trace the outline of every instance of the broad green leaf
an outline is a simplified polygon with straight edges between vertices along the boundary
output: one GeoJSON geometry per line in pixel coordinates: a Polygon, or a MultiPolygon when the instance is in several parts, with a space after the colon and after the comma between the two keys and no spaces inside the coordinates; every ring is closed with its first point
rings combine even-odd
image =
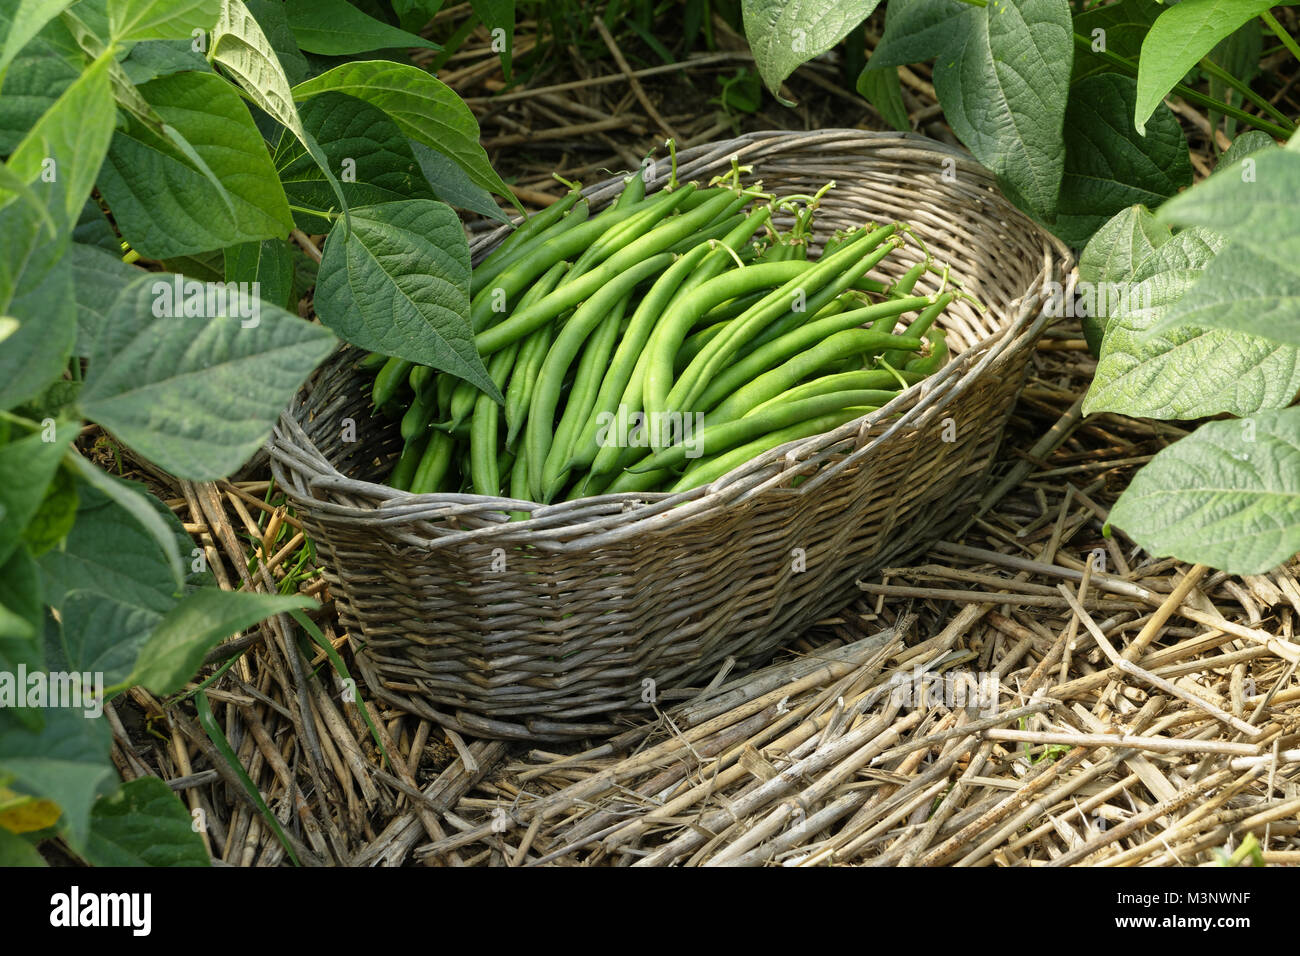
{"type": "Polygon", "coordinates": [[[1125,283],[1132,281],[1147,260],[1172,236],[1170,229],[1162,224],[1143,206],[1135,205],[1116,214],[1096,232],[1080,255],[1078,269],[1081,281],[1092,283],[1125,283]]]}
{"type": "Polygon", "coordinates": [[[211,572],[173,575],[168,551],[179,561],[182,550],[188,563],[194,544],[180,523],[160,501],[138,490],[142,486],[105,476],[114,486],[112,493],[127,492],[153,515],[156,534],[141,523],[136,510],[130,510],[96,486],[83,482],[78,484],[79,504],[76,523],[63,544],[40,558],[41,588],[46,603],[59,610],[69,594],[89,591],[150,612],[160,618],[176,604],[187,585],[212,583],[211,572]],[[169,547],[160,539],[165,536],[169,547]]]}
{"type": "Polygon", "coordinates": [[[286,0],[285,7],[288,22],[301,49],[317,54],[335,56],[348,55],[389,48],[419,48],[441,49],[438,44],[368,16],[346,0],[286,0]]]}
{"type": "Polygon", "coordinates": [[[1157,454],[1135,477],[1110,512],[1110,522],[1152,554],[1208,565],[1234,574],[1263,574],[1300,551],[1300,407],[1279,411],[1264,411],[1247,419],[1210,422],[1157,454]]]}
{"type": "Polygon", "coordinates": [[[79,423],[64,422],[47,430],[42,430],[0,446],[0,516],[0,563],[4,562],[18,544],[28,522],[36,515],[66,449],[79,429],[79,423]]]}
{"type": "Polygon", "coordinates": [[[6,868],[15,867],[43,867],[48,865],[35,847],[28,841],[0,826],[0,867],[6,868]]]}
{"type": "Polygon", "coordinates": [[[79,708],[47,707],[42,710],[43,726],[34,731],[18,721],[15,707],[0,707],[0,777],[12,776],[8,786],[17,791],[55,801],[64,811],[61,826],[67,827],[69,841],[75,849],[83,848],[88,831],[91,807],[98,793],[117,778],[109,757],[111,735],[106,721],[79,708]]]}
{"type": "Polygon", "coordinates": [[[901,92],[901,83],[897,68],[875,68],[868,62],[859,75],[856,85],[857,90],[881,115],[892,128],[906,132],[911,131],[911,122],[903,102],[901,92]]]}
{"type": "Polygon", "coordinates": [[[1215,230],[1288,271],[1300,270],[1300,223],[1295,216],[1295,201],[1300,192],[1300,154],[1276,147],[1253,154],[1253,168],[1243,167],[1238,175],[1213,176],[1165,204],[1157,214],[1162,221],[1185,225],[1201,225],[1215,230]]]}
{"type": "Polygon", "coordinates": [[[101,175],[100,188],[124,236],[142,256],[159,259],[214,249],[241,242],[285,236],[293,226],[288,205],[265,146],[244,103],[225,80],[213,74],[182,72],[159,78],[140,88],[161,117],[187,140],[224,187],[234,211],[232,216],[222,195],[174,144],[131,118],[125,131],[116,133],[101,175]]]}
{"type": "Polygon", "coordinates": [[[953,36],[972,29],[974,20],[978,15],[977,9],[959,0],[889,0],[886,6],[885,28],[880,42],[872,54],[869,62],[872,69],[902,66],[928,61],[944,53],[953,45],[953,36]]]}
{"type": "Polygon", "coordinates": [[[64,539],[74,525],[78,504],[76,482],[67,469],[59,468],[55,473],[36,512],[23,530],[22,539],[34,557],[40,557],[64,539]]]}
{"type": "Polygon", "coordinates": [[[515,0],[471,0],[471,8],[488,32],[492,42],[492,49],[497,51],[502,64],[503,74],[508,82],[511,78],[515,16],[515,0]]]}
{"type": "Polygon", "coordinates": [[[0,100],[0,155],[8,155],[27,134],[39,119],[78,78],[82,72],[61,56],[53,46],[39,37],[13,61],[4,76],[0,100]]]}
{"type": "Polygon", "coordinates": [[[466,172],[474,183],[519,204],[492,168],[479,141],[480,132],[477,121],[470,109],[451,89],[429,74],[415,67],[381,61],[359,61],[338,66],[293,88],[293,96],[298,102],[328,91],[341,92],[363,100],[386,112],[408,136],[450,157],[466,172]]]}
{"type": "Polygon", "coordinates": [[[994,172],[1009,198],[1022,208],[1049,224],[1055,217],[1065,158],[1063,131],[1073,49],[1072,28],[1067,0],[1008,0],[973,9],[968,20],[954,26],[957,32],[934,66],[934,85],[950,125],[977,160],[994,172]]]}
{"type": "Polygon", "coordinates": [[[1137,82],[1137,94],[1133,115],[1136,128],[1141,133],[1148,119],[1162,100],[1185,75],[1222,40],[1247,21],[1267,11],[1274,4],[1269,0],[1182,0],[1178,4],[1166,7],[1143,40],[1137,82]]]}
{"type": "MultiPolygon", "coordinates": [[[[304,102],[299,111],[304,128],[316,139],[328,167],[337,173],[343,192],[351,206],[363,206],[419,198],[435,198],[423,178],[407,137],[384,112],[364,101],[338,93],[326,93],[304,102]]],[[[290,201],[301,209],[338,210],[334,195],[320,167],[295,137],[285,134],[280,140],[273,158],[290,201]]],[[[308,234],[327,233],[331,223],[327,218],[295,210],[295,219],[308,234]]]]}
{"type": "MultiPolygon", "coordinates": [[[[1220,41],[1206,58],[1223,69],[1229,74],[1247,85],[1251,84],[1259,74],[1263,47],[1263,31],[1261,21],[1255,17],[1220,41]]],[[[1212,75],[1208,77],[1210,97],[1215,100],[1238,106],[1243,98],[1239,92],[1217,76],[1212,75]]],[[[1233,117],[1224,118],[1225,133],[1229,136],[1235,135],[1238,121],[1233,117]]]]}
{"type": "Polygon", "coordinates": [[[5,69],[25,46],[38,34],[47,23],[56,18],[73,0],[11,0],[0,7],[0,76],[4,75],[5,69]]]}
{"type": "MultiPolygon", "coordinates": [[[[0,606],[4,612],[4,626],[0,628],[0,672],[14,673],[20,663],[30,671],[44,667],[42,640],[44,607],[38,566],[27,548],[20,546],[10,556],[6,562],[0,565],[0,606]]],[[[29,722],[33,729],[39,729],[39,720],[29,722]]],[[[31,716],[25,712],[18,715],[20,719],[31,716]]]]}
{"type": "Polygon", "coordinates": [[[283,309],[289,308],[293,287],[293,266],[291,253],[285,240],[265,240],[259,243],[246,243],[228,247],[224,252],[225,282],[248,283],[262,300],[283,309]]]}
{"type": "MultiPolygon", "coordinates": [[[[20,205],[0,210],[0,270],[7,266],[25,269],[17,278],[17,293],[1,310],[7,312],[21,324],[6,338],[0,350],[0,409],[11,408],[38,395],[54,380],[61,377],[75,344],[77,320],[70,266],[57,258],[67,247],[67,233],[62,233],[54,240],[49,239],[38,222],[20,205]],[[6,226],[14,225],[13,233],[6,233],[6,226]]],[[[1,286],[7,277],[0,277],[1,286]]]]}
{"type": "Polygon", "coordinates": [[[1143,138],[1135,133],[1129,123],[1135,92],[1133,79],[1108,72],[1086,78],[1071,87],[1065,125],[1065,168],[1054,232],[1070,245],[1082,246],[1111,216],[1136,203],[1152,208],[1192,183],[1193,172],[1183,131],[1173,113],[1161,103],[1143,138]]]}
{"type": "Polygon", "coordinates": [[[110,39],[115,43],[143,40],[189,38],[194,30],[211,30],[220,13],[220,0],[114,0],[108,7],[110,39]]]}
{"type": "MultiPolygon", "coordinates": [[[[102,38],[108,31],[106,15],[102,24],[98,22],[100,18],[89,16],[96,6],[84,0],[72,9],[62,13],[60,20],[85,55],[95,61],[107,53],[111,56],[109,76],[114,98],[118,106],[146,127],[159,135],[163,134],[163,122],[127,75],[121,65],[116,59],[116,48],[108,48],[102,38]],[[92,24],[81,18],[90,19],[92,24]]],[[[103,13],[103,3],[97,5],[103,13]]]]}
{"type": "Polygon", "coordinates": [[[92,197],[84,204],[77,223],[72,232],[72,238],[75,243],[94,246],[118,258],[124,253],[121,245],[108,220],[96,201],[92,197]]]}
{"type": "Polygon", "coordinates": [[[135,85],[142,85],[156,78],[183,71],[211,72],[211,68],[203,55],[193,49],[193,40],[149,40],[135,44],[128,55],[122,60],[121,65],[128,79],[135,85]]]}
{"type": "Polygon", "coordinates": [[[328,332],[249,294],[229,295],[227,287],[195,282],[175,275],[148,274],[130,283],[116,299],[92,351],[79,405],[84,414],[109,429],[137,451],[171,473],[194,480],[212,480],[235,471],[264,442],[280,412],[310,372],[333,349],[334,339],[328,332]]]}
{"type": "Polygon", "coordinates": [[[410,146],[421,171],[437,198],[450,205],[505,223],[510,222],[489,192],[473,183],[462,169],[446,156],[429,148],[420,142],[410,141],[410,146]]]}
{"type": "Polygon", "coordinates": [[[1213,172],[1218,174],[1232,167],[1244,158],[1277,146],[1276,141],[1269,135],[1259,130],[1249,130],[1236,137],[1220,157],[1213,172]]]}
{"type": "Polygon", "coordinates": [[[1211,327],[1264,338],[1293,347],[1300,347],[1300,272],[1279,268],[1238,241],[1231,244],[1221,253],[1179,303],[1162,318],[1157,330],[1173,332],[1185,325],[1211,327]]]}
{"type": "Polygon", "coordinates": [[[1161,331],[1152,331],[1162,315],[1188,293],[1209,261],[1222,246],[1221,238],[1194,228],[1173,236],[1155,252],[1144,269],[1148,274],[1132,284],[1118,287],[1119,310],[1108,318],[1098,366],[1084,405],[1085,414],[1101,411],[1164,419],[1194,419],[1224,413],[1247,415],[1265,408],[1286,407],[1300,389],[1300,352],[1261,338],[1221,330],[1182,326],[1161,331]]]}
{"type": "Polygon", "coordinates": [[[304,129],[294,102],[294,93],[274,48],[251,11],[239,0],[222,0],[221,18],[214,32],[209,58],[223,68],[258,107],[296,136],[320,166],[334,191],[346,217],[349,211],[337,179],[315,139],[304,129]]]}
{"type": "Polygon", "coordinates": [[[253,15],[280,65],[289,87],[306,79],[310,71],[306,58],[299,48],[286,16],[285,7],[281,0],[247,0],[245,6],[253,15]]]}
{"type": "Polygon", "coordinates": [[[1087,49],[1076,46],[1072,83],[1091,75],[1115,71],[1115,65],[1099,54],[1106,52],[1134,62],[1138,61],[1143,39],[1155,20],[1166,7],[1158,0],[1122,0],[1116,3],[1108,3],[1094,7],[1074,16],[1074,31],[1091,42],[1087,49]]]}
{"type": "Polygon", "coordinates": [[[160,695],[178,692],[193,677],[208,650],[227,637],[247,628],[269,616],[294,609],[317,607],[316,601],[302,595],[271,595],[247,592],[233,592],[209,588],[192,592],[164,617],[141,650],[135,669],[126,682],[130,685],[139,684],[160,695]]]}
{"type": "Polygon", "coordinates": [[[75,354],[81,357],[89,355],[98,331],[114,300],[127,284],[142,274],[139,268],[125,264],[120,257],[97,247],[74,242],[69,249],[67,260],[72,269],[77,311],[77,334],[75,354]]]}
{"type": "Polygon", "coordinates": [[[105,688],[113,687],[128,677],[136,665],[140,649],[163,618],[155,611],[90,590],[73,590],[64,596],[58,627],[47,629],[45,654],[47,667],[52,670],[100,674],[105,688]]]}
{"type": "Polygon", "coordinates": [[[14,150],[7,163],[8,168],[26,183],[37,180],[50,186],[47,203],[60,227],[69,231],[76,224],[98,174],[113,133],[115,112],[108,76],[111,58],[106,56],[89,65],[82,74],[55,102],[14,150]]]}
{"type": "Polygon", "coordinates": [[[830,49],[873,12],[880,0],[741,0],[744,28],[759,72],[769,89],[779,98],[779,86],[798,66],[830,49]]]}
{"type": "Polygon", "coordinates": [[[468,318],[470,269],[468,247],[458,216],[444,204],[424,199],[354,209],[351,232],[344,234],[337,224],[326,240],[314,302],[320,320],[342,338],[358,347],[424,364],[466,379],[495,397],[499,392],[488,376],[475,344],[468,318]]]}
{"type": "MultiPolygon", "coordinates": [[[[165,559],[164,568],[168,576],[172,593],[178,591],[186,582],[174,528],[168,524],[168,518],[175,524],[175,517],[166,512],[166,517],[159,514],[153,497],[140,491],[133,483],[111,476],[75,452],[65,458],[83,484],[111,499],[125,515],[111,512],[119,528],[136,524],[148,534],[165,559]]],[[[77,584],[65,582],[56,593],[61,594],[72,589],[90,586],[85,582],[77,584]]],[[[57,607],[60,598],[55,596],[55,590],[46,585],[47,601],[57,607]]],[[[84,502],[87,496],[87,490],[78,493],[84,502]]],[[[107,562],[109,567],[116,567],[110,555],[107,562]]],[[[80,531],[80,519],[73,531],[80,531]]],[[[113,596],[120,596],[119,592],[108,592],[113,596]]]]}
{"type": "Polygon", "coordinates": [[[210,866],[210,860],[200,834],[193,830],[191,814],[167,784],[156,777],[143,777],[124,784],[115,792],[96,801],[92,809],[89,834],[83,854],[86,860],[94,866],[128,867],[147,866],[210,866]]]}

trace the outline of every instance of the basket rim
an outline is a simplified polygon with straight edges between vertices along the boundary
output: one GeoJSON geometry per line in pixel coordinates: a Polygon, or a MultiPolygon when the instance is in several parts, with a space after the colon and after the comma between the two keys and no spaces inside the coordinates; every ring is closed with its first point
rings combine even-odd
{"type": "MultiPolygon", "coordinates": [[[[1032,342],[1052,320],[1041,308],[1045,281],[1068,273],[1074,257],[1063,243],[997,193],[1009,216],[1018,217],[1040,242],[1044,264],[1026,292],[1002,309],[1008,315],[997,329],[961,353],[933,376],[902,391],[885,406],[827,432],[790,442],[759,455],[709,483],[681,492],[623,492],[545,504],[511,498],[447,492],[415,495],[383,484],[345,477],[319,451],[297,421],[294,412],[340,355],[352,347],[344,343],[316,372],[281,415],[267,444],[273,471],[282,468],[306,473],[305,485],[313,495],[325,493],[335,500],[313,499],[314,508],[338,518],[364,519],[394,528],[473,514],[484,525],[456,531],[439,530],[428,537],[400,535],[429,548],[456,547],[509,530],[512,543],[528,543],[556,551],[583,550],[612,543],[664,524],[677,524],[765,493],[795,472],[812,469],[840,450],[846,440],[855,439],[852,450],[786,494],[808,494],[905,427],[921,427],[1027,341],[1032,342]],[[377,500],[376,505],[343,504],[336,495],[377,500]],[[897,416],[885,431],[867,440],[870,429],[897,416]],[[553,531],[560,529],[577,540],[555,541],[553,531]],[[527,519],[509,520],[509,511],[528,511],[527,519]]],[[[919,134],[832,128],[812,131],[761,131],[691,147],[677,154],[677,177],[684,182],[724,157],[744,155],[774,143],[795,140],[870,147],[877,155],[911,158],[921,154],[941,154],[957,161],[965,170],[996,189],[995,177],[963,150],[919,134]]],[[[522,220],[511,220],[475,237],[470,244],[471,259],[480,258],[522,220]]],[[[622,188],[624,176],[616,175],[581,191],[593,205],[612,199],[622,188]]],[[[668,182],[657,163],[646,189],[668,182]]]]}

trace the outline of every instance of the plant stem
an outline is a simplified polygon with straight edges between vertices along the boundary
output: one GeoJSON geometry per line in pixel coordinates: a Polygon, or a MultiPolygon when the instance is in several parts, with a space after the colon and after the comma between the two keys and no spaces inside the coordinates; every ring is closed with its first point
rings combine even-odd
{"type": "Polygon", "coordinates": [[[1297,60],[1300,60],[1300,45],[1268,10],[1260,15],[1263,21],[1297,60]]]}
{"type": "Polygon", "coordinates": [[[339,219],[339,214],[328,211],[298,206],[290,204],[289,208],[293,211],[302,213],[326,219],[332,221],[339,219]]]}
{"type": "Polygon", "coordinates": [[[1274,105],[1250,88],[1249,84],[1243,82],[1207,58],[1203,58],[1199,65],[1204,72],[1219,80],[1240,93],[1258,107],[1271,115],[1282,123],[1290,123],[1289,118],[1274,105]]]}

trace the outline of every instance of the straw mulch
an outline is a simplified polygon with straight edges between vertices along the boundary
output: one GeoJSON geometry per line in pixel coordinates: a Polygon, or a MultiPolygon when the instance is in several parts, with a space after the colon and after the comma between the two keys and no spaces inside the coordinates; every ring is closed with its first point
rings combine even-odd
{"type": "MultiPolygon", "coordinates": [[[[111,710],[115,760],[124,777],[159,774],[206,817],[212,855],[234,865],[285,865],[288,845],[302,864],[395,865],[776,865],[1193,865],[1221,861],[1300,863],[1300,644],[1292,634],[1300,603],[1299,566],[1244,580],[1140,553],[1122,535],[1102,536],[1107,510],[1135,468],[1182,430],[1165,423],[1078,414],[1091,363],[1072,330],[1044,340],[983,504],[987,509],[963,536],[861,582],[861,599],[792,642],[771,667],[750,674],[719,674],[711,686],[667,693],[617,739],[548,750],[459,738],[413,717],[368,706],[391,764],[385,764],[354,700],[364,701],[290,623],[276,619],[216,650],[211,661],[242,655],[206,692],[228,739],[286,835],[283,844],[199,725],[190,701],[160,702],[138,688],[111,710]]],[[[305,569],[296,523],[263,482],[177,484],[168,502],[204,546],[222,587],[282,588],[284,578],[327,602],[315,616],[324,634],[348,658],[348,636],[336,630],[322,580],[305,569]]]]}
{"type": "MultiPolygon", "coordinates": [[[[1106,513],[1137,468],[1185,430],[1175,425],[1078,412],[1094,366],[1076,329],[1064,325],[1043,341],[984,498],[985,512],[961,535],[865,581],[859,601],[790,642],[770,667],[751,674],[719,673],[709,688],[665,689],[620,738],[546,750],[461,738],[414,717],[374,707],[364,684],[349,683],[288,618],[275,618],[215,649],[201,677],[234,660],[204,691],[241,767],[231,768],[199,725],[191,698],[157,701],[139,687],[107,708],[121,776],[160,775],[204,818],[213,858],[232,865],[686,865],[1196,865],[1210,863],[1300,863],[1300,642],[1293,633],[1300,610],[1300,564],[1246,580],[1149,557],[1121,535],[1103,536],[1106,513]]],[[[576,53],[507,96],[486,33],[470,39],[439,74],[476,110],[492,159],[527,205],[544,205],[564,193],[551,174],[592,181],[638,160],[671,133],[684,146],[754,129],[883,124],[843,82],[832,54],[798,71],[787,92],[799,109],[765,104],[757,114],[726,114],[708,102],[721,75],[752,61],[743,43],[715,19],[716,49],[671,68],[626,63],[631,51],[602,36],[609,60],[589,63],[576,53]]],[[[312,618],[349,665],[350,651],[297,520],[256,467],[240,481],[196,484],[138,471],[196,535],[222,587],[305,591],[324,602],[312,618]]],[[[925,67],[903,72],[903,96],[915,129],[949,142],[925,67]]],[[[1203,176],[1226,141],[1200,115],[1176,102],[1203,176]]],[[[516,54],[540,41],[534,23],[516,29],[516,54]]]]}

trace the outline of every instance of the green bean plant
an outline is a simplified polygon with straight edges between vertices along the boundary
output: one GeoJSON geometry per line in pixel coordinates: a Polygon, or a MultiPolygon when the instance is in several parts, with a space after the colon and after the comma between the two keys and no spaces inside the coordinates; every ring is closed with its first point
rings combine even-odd
{"type": "MultiPolygon", "coordinates": [[[[470,330],[470,255],[456,207],[505,219],[490,193],[512,196],[487,161],[472,112],[449,88],[411,62],[365,58],[380,50],[436,49],[438,45],[340,0],[4,0],[0,5],[0,436],[0,864],[41,864],[36,844],[53,837],[86,862],[111,865],[208,863],[198,824],[163,781],[149,777],[122,784],[109,756],[112,736],[104,707],[137,684],[163,698],[183,690],[215,643],[268,617],[315,605],[309,597],[219,590],[202,552],[161,502],[87,460],[73,443],[87,422],[99,424],[115,444],[180,478],[207,482],[233,473],[255,453],[297,388],[341,340],[462,377],[498,397],[470,330]],[[296,305],[313,289],[317,325],[300,317],[296,305]]],[[[509,41],[513,4],[483,3],[476,15],[509,41]]],[[[202,718],[206,697],[191,689],[202,718]]]]}
{"type": "MultiPolygon", "coordinates": [[[[1300,47],[1282,21],[1296,22],[1291,10],[1267,0],[1131,0],[1074,7],[1066,0],[887,0],[883,34],[858,78],[858,89],[893,126],[909,128],[897,68],[933,60],[933,84],[946,121],[975,158],[995,173],[1009,199],[1080,253],[1075,287],[1046,290],[1049,308],[1080,318],[1099,362],[1083,411],[1194,421],[1216,416],[1141,468],[1110,514],[1110,522],[1149,551],[1240,573],[1262,573],[1300,552],[1300,409],[1292,406],[1300,386],[1300,225],[1294,202],[1300,191],[1300,149],[1294,114],[1255,89],[1262,57],[1295,73],[1300,47]],[[1235,137],[1209,177],[1196,186],[1182,125],[1165,101],[1172,96],[1206,113],[1235,137]]],[[[854,33],[879,0],[743,0],[744,26],[760,72],[772,92],[801,64],[854,33]]]]}

